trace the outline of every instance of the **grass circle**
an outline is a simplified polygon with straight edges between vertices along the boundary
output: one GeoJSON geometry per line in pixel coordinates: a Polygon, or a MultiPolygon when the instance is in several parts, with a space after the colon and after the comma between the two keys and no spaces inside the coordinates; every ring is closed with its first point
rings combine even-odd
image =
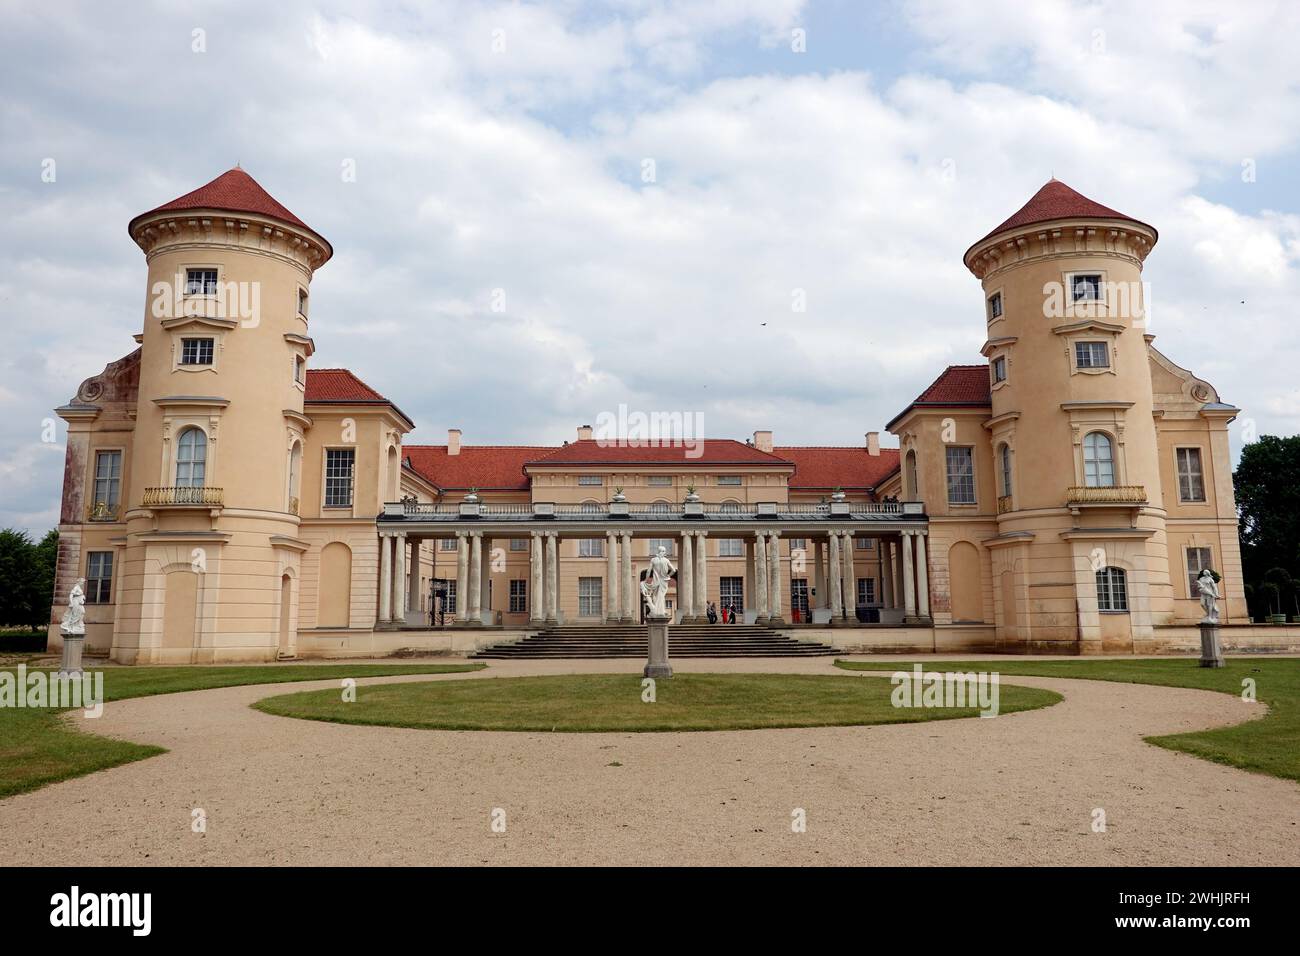
{"type": "MultiPolygon", "coordinates": [[[[890,680],[834,676],[767,674],[691,674],[655,681],[653,703],[642,700],[646,689],[640,676],[599,674],[433,681],[356,687],[356,701],[346,701],[338,690],[310,691],[265,698],[252,706],[273,715],[330,722],[425,729],[550,732],[654,732],[758,729],[903,723],[979,716],[976,707],[899,708],[892,705],[890,680]]],[[[999,714],[1048,706],[1063,699],[1051,690],[1000,685],[999,714]]]]}

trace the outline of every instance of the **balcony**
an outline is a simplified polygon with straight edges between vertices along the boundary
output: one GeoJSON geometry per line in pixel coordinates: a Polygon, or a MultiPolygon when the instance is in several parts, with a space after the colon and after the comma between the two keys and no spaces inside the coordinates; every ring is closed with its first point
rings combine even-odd
{"type": "Polygon", "coordinates": [[[100,501],[87,506],[86,517],[87,522],[116,522],[120,520],[120,505],[116,503],[112,504],[100,501]]]}
{"type": "Polygon", "coordinates": [[[189,507],[220,508],[223,504],[223,489],[218,487],[171,486],[145,488],[142,504],[145,507],[189,507]]]}
{"type": "Polygon", "coordinates": [[[1124,505],[1141,505],[1147,503],[1147,495],[1143,485],[1116,485],[1114,486],[1072,486],[1067,489],[1066,503],[1071,506],[1124,505]]]}

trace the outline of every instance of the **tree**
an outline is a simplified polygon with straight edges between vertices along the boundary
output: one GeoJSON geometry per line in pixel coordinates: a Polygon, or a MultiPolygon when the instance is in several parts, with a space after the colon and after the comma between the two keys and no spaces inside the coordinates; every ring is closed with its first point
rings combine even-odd
{"type": "MultiPolygon", "coordinates": [[[[1253,585],[1257,601],[1263,597],[1265,579],[1271,570],[1293,569],[1288,578],[1300,576],[1300,519],[1300,437],[1262,436],[1259,440],[1244,447],[1234,476],[1235,490],[1238,508],[1244,584],[1253,585]]],[[[1273,589],[1267,589],[1270,604],[1280,602],[1287,592],[1279,575],[1273,573],[1271,582],[1278,593],[1273,597],[1273,589]]]]}
{"type": "Polygon", "coordinates": [[[26,625],[35,631],[49,622],[58,545],[58,531],[48,532],[39,544],[33,543],[27,533],[5,528],[0,534],[0,626],[26,625]]]}

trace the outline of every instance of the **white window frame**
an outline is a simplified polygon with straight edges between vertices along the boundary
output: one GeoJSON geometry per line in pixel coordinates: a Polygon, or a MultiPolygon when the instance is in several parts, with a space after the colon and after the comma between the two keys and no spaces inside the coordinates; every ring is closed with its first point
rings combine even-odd
{"type": "Polygon", "coordinates": [[[987,322],[991,323],[1005,318],[1005,298],[1002,288],[992,292],[987,296],[986,303],[986,316],[987,322]]]}
{"type": "Polygon", "coordinates": [[[597,558],[604,557],[604,538],[580,538],[578,541],[578,547],[577,556],[584,558],[597,558]]]}
{"type": "Polygon", "coordinates": [[[177,434],[175,461],[173,465],[174,487],[206,487],[209,439],[205,430],[197,425],[186,425],[177,434]],[[186,440],[189,435],[201,436],[202,440],[201,444],[202,456],[183,458],[186,440]],[[182,481],[182,466],[186,466],[186,475],[182,481]]]}
{"type": "MultiPolygon", "coordinates": [[[[1118,485],[1117,460],[1114,435],[1099,429],[1095,429],[1084,435],[1082,443],[1083,473],[1085,487],[1114,487],[1118,485]],[[1094,456],[1090,459],[1089,440],[1095,437],[1104,439],[1108,457],[1101,458],[1094,456]],[[1090,464],[1093,468],[1090,475],[1090,464]]],[[[1093,447],[1096,448],[1097,443],[1093,442],[1093,447]]]]}
{"type": "Polygon", "coordinates": [[[973,446],[965,445],[946,445],[945,450],[945,471],[947,495],[947,501],[950,506],[963,506],[967,507],[977,505],[978,501],[975,473],[975,450],[973,446]],[[954,474],[952,452],[966,451],[970,470],[964,474],[954,474]],[[954,492],[964,488],[968,478],[970,493],[969,501],[960,496],[955,497],[954,492]]]}
{"type": "Polygon", "coordinates": [[[1199,600],[1200,595],[1196,585],[1196,580],[1203,568],[1213,568],[1213,550],[1210,546],[1188,545],[1184,547],[1184,560],[1188,584],[1188,598],[1199,600]],[[1194,552],[1196,556],[1196,561],[1192,561],[1194,552]]]}
{"type": "Polygon", "coordinates": [[[1208,501],[1204,473],[1204,455],[1201,446],[1180,445],[1175,447],[1175,475],[1178,486],[1178,499],[1181,504],[1202,504],[1208,501]],[[1196,468],[1194,474],[1190,468],[1184,470],[1184,452],[1194,452],[1196,468]],[[1185,493],[1184,479],[1187,479],[1187,491],[1192,492],[1196,490],[1192,482],[1198,483],[1200,496],[1193,496],[1185,493]]]}
{"type": "Polygon", "coordinates": [[[578,577],[578,616],[588,618],[603,616],[603,579],[599,577],[589,576],[578,577]]]}
{"type": "Polygon", "coordinates": [[[744,557],[744,538],[718,538],[718,557],[744,557]]]}
{"type": "Polygon", "coordinates": [[[742,476],[738,475],[719,475],[717,478],[717,485],[731,487],[741,486],[743,482],[742,476]]]}
{"type": "Polygon", "coordinates": [[[1108,566],[1096,571],[1097,597],[1098,609],[1100,613],[1129,613],[1129,606],[1127,574],[1126,569],[1116,566],[1108,566]]]}
{"type": "Polygon", "coordinates": [[[111,511],[121,504],[121,489],[125,456],[123,448],[97,448],[95,451],[91,484],[92,491],[91,504],[92,509],[102,502],[111,511]],[[100,459],[105,456],[116,456],[116,470],[108,475],[100,476],[100,459]],[[110,493],[103,498],[100,494],[100,482],[106,482],[110,493]]]}
{"type": "Polygon", "coordinates": [[[509,583],[508,613],[517,614],[528,612],[527,587],[529,582],[525,579],[511,579],[509,583]]]}
{"type": "Polygon", "coordinates": [[[86,568],[85,575],[86,581],[85,598],[86,604],[113,604],[113,586],[115,555],[113,550],[97,550],[86,551],[86,568]],[[94,567],[93,558],[100,558],[98,570],[94,567]],[[107,577],[103,575],[106,563],[107,577]],[[96,569],[101,573],[95,575],[96,569]]]}
{"type": "Polygon", "coordinates": [[[355,505],[356,447],[326,447],[322,452],[322,509],[328,509],[333,512],[352,509],[355,505]],[[348,475],[348,488],[347,502],[330,504],[331,481],[338,482],[343,476],[330,474],[330,457],[332,453],[347,454],[351,455],[352,466],[348,475]]]}
{"type": "Polygon", "coordinates": [[[604,480],[603,475],[596,475],[582,474],[578,476],[577,483],[580,486],[603,486],[604,480]]]}

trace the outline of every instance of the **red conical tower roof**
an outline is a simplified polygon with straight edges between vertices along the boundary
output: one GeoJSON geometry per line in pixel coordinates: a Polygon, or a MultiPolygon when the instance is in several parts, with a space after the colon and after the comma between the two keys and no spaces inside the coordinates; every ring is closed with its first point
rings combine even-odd
{"type": "Polygon", "coordinates": [[[973,249],[997,234],[1024,226],[1058,220],[1082,218],[1123,220],[1137,223],[1156,232],[1151,226],[1090,199],[1053,177],[1033,195],[1027,203],[1009,218],[988,233],[970,248],[973,249]]]}
{"type": "Polygon", "coordinates": [[[209,209],[222,211],[252,213],[278,219],[295,226],[315,232],[272,196],[246,172],[237,166],[198,188],[136,217],[132,220],[129,230],[133,230],[135,222],[147,216],[162,212],[198,209],[209,209]]]}

